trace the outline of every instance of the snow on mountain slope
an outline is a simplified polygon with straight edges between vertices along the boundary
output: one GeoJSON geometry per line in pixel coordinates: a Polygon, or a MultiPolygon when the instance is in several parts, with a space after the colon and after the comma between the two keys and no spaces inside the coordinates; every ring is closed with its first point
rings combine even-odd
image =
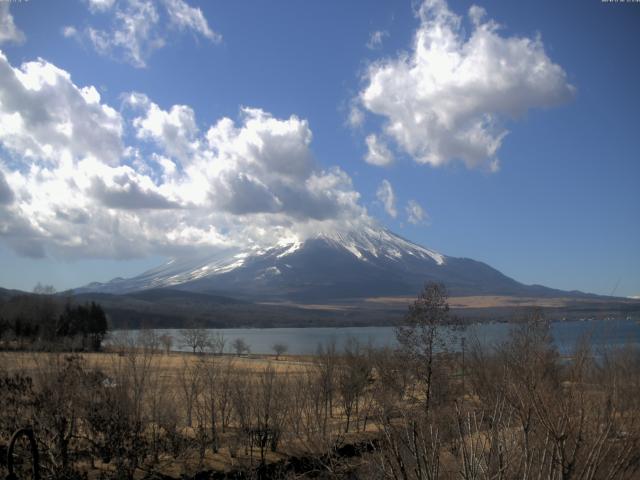
{"type": "Polygon", "coordinates": [[[400,259],[405,255],[409,255],[424,259],[430,258],[440,265],[444,264],[446,256],[408,241],[386,230],[382,229],[378,230],[368,227],[360,231],[340,232],[338,231],[319,235],[317,238],[322,238],[338,247],[346,249],[359,259],[366,260],[368,256],[379,257],[383,256],[392,259],[400,259]]]}
{"type": "MultiPolygon", "coordinates": [[[[116,279],[103,284],[92,284],[76,291],[87,292],[125,293],[154,288],[169,288],[200,292],[217,292],[260,299],[274,299],[317,302],[329,300],[378,296],[415,294],[426,281],[444,282],[453,294],[475,295],[480,294],[526,294],[528,288],[485,264],[473,260],[449,257],[413,243],[385,229],[367,227],[357,231],[340,231],[326,232],[304,240],[294,237],[281,239],[277,244],[267,247],[231,250],[200,258],[176,259],[131,279],[116,279]]],[[[536,293],[544,295],[546,291],[543,287],[536,293]]]]}

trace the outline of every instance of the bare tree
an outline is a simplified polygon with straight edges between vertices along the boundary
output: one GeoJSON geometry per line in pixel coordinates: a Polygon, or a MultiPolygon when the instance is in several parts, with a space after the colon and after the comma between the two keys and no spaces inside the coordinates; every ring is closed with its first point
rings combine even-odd
{"type": "Polygon", "coordinates": [[[215,355],[223,355],[227,342],[227,340],[221,332],[215,332],[214,334],[209,336],[208,345],[209,350],[215,355]]]}
{"type": "Polygon", "coordinates": [[[252,453],[253,445],[253,440],[252,429],[254,417],[254,409],[253,394],[251,382],[247,380],[246,376],[239,375],[235,375],[232,382],[231,399],[235,420],[238,427],[235,432],[235,436],[232,438],[231,455],[235,456],[238,445],[244,445],[245,454],[252,453]]]}
{"type": "Polygon", "coordinates": [[[638,403],[638,367],[628,370],[620,365],[610,371],[607,356],[596,360],[586,342],[578,345],[570,361],[562,362],[551,340],[549,325],[538,311],[533,311],[521,324],[514,327],[507,341],[489,353],[477,345],[472,351],[472,387],[478,401],[473,411],[456,411],[459,437],[454,444],[461,467],[462,479],[549,478],[569,479],[630,478],[637,476],[640,464],[637,452],[640,440],[640,422],[637,416],[637,407],[630,408],[622,398],[638,403]],[[620,372],[625,372],[625,381],[618,384],[620,372]],[[620,387],[629,389],[627,394],[621,395],[620,387]]]}
{"type": "Polygon", "coordinates": [[[211,447],[214,453],[217,453],[220,445],[220,428],[224,433],[225,419],[225,414],[227,416],[229,391],[230,386],[229,377],[231,358],[225,359],[221,359],[213,355],[202,358],[200,362],[201,368],[202,393],[199,399],[203,427],[207,429],[203,436],[206,441],[211,447]]]}
{"type": "Polygon", "coordinates": [[[85,371],[85,365],[81,357],[56,355],[48,360],[47,365],[40,365],[37,371],[39,375],[39,391],[35,398],[35,407],[38,412],[37,436],[44,448],[44,456],[55,476],[63,477],[70,473],[72,452],[72,442],[78,430],[80,395],[82,391],[82,383],[85,371]]]}
{"type": "Polygon", "coordinates": [[[163,347],[166,354],[168,355],[170,354],[173,343],[173,337],[167,334],[163,334],[159,336],[159,340],[163,347]]]}
{"type": "Polygon", "coordinates": [[[180,331],[180,338],[182,346],[190,348],[194,354],[197,353],[202,353],[209,347],[211,340],[209,333],[206,329],[199,327],[195,327],[191,328],[185,328],[180,331]]]}
{"type": "Polygon", "coordinates": [[[272,366],[268,366],[260,375],[254,396],[254,410],[255,424],[252,432],[260,451],[261,464],[265,462],[265,454],[268,448],[275,453],[279,443],[287,414],[287,396],[281,394],[286,388],[287,377],[283,375],[277,375],[272,366]]]}
{"type": "Polygon", "coordinates": [[[183,401],[186,415],[186,425],[191,428],[193,421],[193,411],[196,400],[202,389],[202,367],[200,363],[191,361],[187,356],[183,360],[182,368],[178,376],[181,396],[183,401]]]}
{"type": "Polygon", "coordinates": [[[279,357],[284,354],[288,351],[288,345],[284,343],[280,342],[276,342],[278,343],[273,344],[272,349],[276,355],[276,360],[279,360],[279,357]]]}
{"type": "Polygon", "coordinates": [[[342,402],[342,408],[346,418],[345,433],[349,432],[352,417],[355,412],[356,422],[357,423],[359,403],[362,395],[368,383],[371,371],[371,366],[369,360],[361,350],[359,343],[354,338],[350,338],[347,343],[344,354],[342,358],[343,362],[339,369],[337,382],[342,402]]]}
{"type": "Polygon", "coordinates": [[[145,403],[145,413],[148,417],[147,435],[149,439],[150,455],[150,461],[155,465],[160,463],[161,455],[163,453],[165,440],[168,432],[177,421],[177,414],[175,406],[177,403],[175,396],[175,392],[171,384],[173,379],[161,373],[167,367],[163,362],[163,358],[156,357],[153,367],[148,376],[148,390],[145,403]]]}
{"type": "Polygon", "coordinates": [[[159,350],[160,340],[159,336],[155,331],[151,329],[144,328],[140,330],[139,329],[136,341],[138,347],[142,348],[145,351],[151,353],[155,353],[159,350]]]}
{"type": "Polygon", "coordinates": [[[109,333],[107,340],[108,344],[116,351],[117,351],[120,356],[124,356],[128,352],[135,350],[136,342],[131,330],[117,330],[109,333]]]}
{"type": "Polygon", "coordinates": [[[219,413],[222,433],[225,433],[230,423],[232,414],[231,399],[231,392],[232,384],[235,374],[233,360],[231,357],[227,357],[224,361],[223,365],[220,369],[216,386],[217,390],[216,401],[217,403],[216,408],[219,413]]]}
{"type": "Polygon", "coordinates": [[[293,405],[292,412],[296,412],[297,418],[296,426],[302,433],[295,435],[296,441],[302,441],[305,449],[311,453],[325,453],[340,444],[343,434],[339,431],[334,430],[330,421],[328,390],[334,386],[328,387],[334,382],[317,365],[312,365],[293,385],[293,405]]]}
{"type": "Polygon", "coordinates": [[[240,356],[246,353],[250,353],[250,347],[247,343],[243,338],[239,337],[234,340],[231,345],[233,349],[236,353],[239,357],[240,356]]]}
{"type": "Polygon", "coordinates": [[[326,345],[318,345],[314,362],[319,375],[320,388],[322,393],[322,399],[325,405],[326,414],[329,418],[333,416],[334,397],[336,388],[336,378],[338,363],[338,354],[335,339],[331,339],[326,345]]]}
{"type": "Polygon", "coordinates": [[[429,411],[432,395],[434,368],[434,356],[437,349],[445,347],[445,339],[440,329],[450,323],[449,308],[446,289],[443,285],[435,283],[427,283],[414,302],[410,307],[403,324],[396,328],[396,338],[402,350],[407,356],[414,368],[418,379],[423,384],[425,413],[429,411]]]}
{"type": "Polygon", "coordinates": [[[377,460],[379,464],[383,478],[398,480],[438,480],[441,476],[441,456],[442,439],[439,430],[428,420],[424,410],[406,408],[398,411],[399,418],[392,419],[388,417],[380,417],[380,425],[381,435],[377,460]]]}

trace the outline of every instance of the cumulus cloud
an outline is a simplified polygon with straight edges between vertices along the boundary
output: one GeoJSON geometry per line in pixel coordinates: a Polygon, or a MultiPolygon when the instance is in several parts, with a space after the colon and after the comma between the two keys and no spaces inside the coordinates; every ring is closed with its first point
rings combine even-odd
{"type": "Polygon", "coordinates": [[[395,160],[392,153],[384,142],[376,134],[371,134],[366,137],[367,153],[365,156],[365,161],[370,164],[378,166],[386,166],[391,164],[395,160]]]}
{"type": "MultiPolygon", "coordinates": [[[[180,207],[177,203],[171,201],[161,193],[148,177],[140,175],[125,166],[120,172],[110,171],[111,177],[107,180],[98,176],[92,176],[90,187],[86,190],[88,195],[93,196],[102,205],[108,208],[126,210],[149,209],[170,209],[180,207]]],[[[80,214],[80,218],[88,218],[88,216],[83,217],[80,214]]],[[[69,218],[79,218],[75,216],[69,218]]]]}
{"type": "Polygon", "coordinates": [[[379,49],[382,45],[384,38],[390,34],[386,31],[378,31],[380,30],[372,32],[366,45],[370,50],[379,49]]]}
{"type": "Polygon", "coordinates": [[[428,220],[428,216],[426,212],[423,208],[417,201],[413,200],[409,200],[405,208],[406,213],[408,222],[415,225],[426,222],[428,220]]]}
{"type": "Polygon", "coordinates": [[[507,132],[503,125],[505,120],[516,119],[529,109],[556,106],[572,98],[575,88],[568,83],[565,71],[549,58],[539,37],[504,36],[497,22],[488,19],[483,8],[472,6],[468,13],[468,30],[463,24],[463,18],[450,11],[444,0],[424,0],[418,11],[420,25],[416,32],[411,51],[390,59],[384,59],[373,63],[364,77],[365,85],[358,97],[359,103],[369,112],[383,117],[385,134],[418,162],[438,166],[461,160],[468,167],[498,168],[498,151],[507,132]]]}
{"type": "Polygon", "coordinates": [[[15,67],[0,55],[0,239],[21,254],[33,256],[49,255],[124,258],[152,253],[177,254],[186,251],[270,244],[285,236],[302,236],[324,229],[345,228],[371,221],[349,176],[339,168],[319,169],[310,151],[312,133],[307,121],[298,117],[278,118],[260,109],[242,108],[237,119],[224,118],[201,130],[194,111],[188,104],[163,108],[141,93],[126,94],[123,108],[119,111],[104,103],[95,88],[76,86],[67,72],[41,59],[15,67]]]}
{"type": "Polygon", "coordinates": [[[5,43],[22,43],[25,39],[24,33],[16,27],[13,17],[9,11],[10,1],[0,1],[0,44],[5,43]]]}
{"type": "Polygon", "coordinates": [[[0,141],[6,149],[15,154],[30,159],[38,159],[54,164],[89,155],[108,164],[117,164],[122,154],[122,122],[117,110],[101,103],[100,95],[93,86],[80,88],[73,84],[68,73],[41,59],[25,63],[19,68],[12,68],[5,55],[0,52],[0,141]]]}
{"type": "Polygon", "coordinates": [[[187,161],[198,147],[197,135],[198,131],[195,119],[195,112],[187,105],[173,105],[169,111],[164,111],[144,94],[132,93],[127,97],[127,104],[137,111],[144,111],[144,115],[136,117],[133,122],[137,138],[144,140],[151,140],[168,154],[182,161],[187,161]]]}
{"type": "Polygon", "coordinates": [[[334,168],[327,171],[318,171],[310,152],[312,134],[307,122],[294,115],[285,120],[277,119],[260,109],[242,108],[239,126],[227,118],[221,119],[206,132],[207,145],[192,161],[189,171],[198,170],[208,177],[209,196],[217,207],[230,213],[270,213],[283,215],[300,220],[306,219],[325,220],[330,218],[359,216],[362,212],[358,204],[359,195],[353,189],[350,178],[342,170],[334,168]]]}
{"type": "Polygon", "coordinates": [[[381,183],[377,190],[376,195],[377,199],[382,203],[387,214],[394,218],[397,218],[396,199],[391,183],[388,180],[384,179],[381,183]]]}
{"type": "Polygon", "coordinates": [[[211,29],[200,8],[192,7],[184,0],[163,0],[159,2],[151,0],[88,0],[89,10],[95,14],[110,14],[112,18],[110,29],[99,29],[90,26],[81,31],[72,26],[68,26],[63,29],[63,36],[89,42],[98,53],[123,60],[138,68],[145,67],[148,59],[154,51],[163,47],[172,29],[197,34],[213,42],[221,42],[222,36],[211,29]]]}

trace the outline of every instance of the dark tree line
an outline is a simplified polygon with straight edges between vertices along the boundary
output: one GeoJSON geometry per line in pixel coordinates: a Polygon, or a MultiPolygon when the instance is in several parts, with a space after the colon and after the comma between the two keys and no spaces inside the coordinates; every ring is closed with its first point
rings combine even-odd
{"type": "Polygon", "coordinates": [[[108,327],[106,314],[100,305],[94,302],[84,305],[75,305],[77,306],[66,305],[64,312],[59,316],[57,326],[56,337],[71,337],[80,336],[83,340],[83,346],[92,350],[99,350],[103,339],[106,334],[108,327]]]}
{"type": "Polygon", "coordinates": [[[0,304],[0,345],[4,347],[25,348],[40,347],[38,348],[65,347],[83,350],[99,350],[108,329],[107,317],[102,307],[94,302],[83,304],[73,304],[70,298],[62,298],[51,295],[34,294],[36,295],[23,295],[12,298],[0,304]]]}

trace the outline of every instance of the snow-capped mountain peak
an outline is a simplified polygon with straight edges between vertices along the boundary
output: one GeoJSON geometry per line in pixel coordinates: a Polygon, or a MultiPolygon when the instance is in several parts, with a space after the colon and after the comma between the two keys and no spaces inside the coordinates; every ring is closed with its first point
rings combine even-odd
{"type": "Polygon", "coordinates": [[[118,279],[102,284],[89,285],[78,291],[99,291],[111,293],[122,293],[155,288],[169,288],[200,292],[215,292],[254,298],[271,298],[314,302],[340,298],[357,298],[394,295],[414,295],[426,281],[441,281],[455,294],[520,294],[529,288],[507,277],[485,264],[468,259],[449,257],[409,241],[387,230],[367,226],[356,230],[337,230],[322,232],[307,238],[293,236],[282,238],[272,245],[229,250],[188,259],[172,259],[163,265],[130,279],[118,279]]]}
{"type": "Polygon", "coordinates": [[[439,253],[408,241],[397,235],[385,229],[373,229],[370,226],[358,231],[337,231],[320,234],[316,238],[324,239],[330,243],[341,247],[349,251],[357,258],[362,260],[366,260],[367,256],[380,257],[386,257],[392,259],[402,258],[403,255],[410,255],[422,258],[430,258],[440,265],[445,263],[445,256],[439,253]]]}

